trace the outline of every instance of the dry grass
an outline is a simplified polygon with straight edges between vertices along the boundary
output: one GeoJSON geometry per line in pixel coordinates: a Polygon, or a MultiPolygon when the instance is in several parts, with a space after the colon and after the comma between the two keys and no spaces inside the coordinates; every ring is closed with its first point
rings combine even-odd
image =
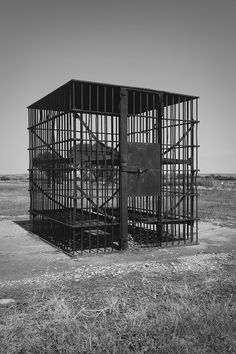
{"type": "Polygon", "coordinates": [[[235,220],[236,200],[236,189],[234,190],[199,190],[199,216],[201,220],[213,220],[215,219],[224,221],[225,225],[229,220],[235,220]]]}
{"type": "Polygon", "coordinates": [[[7,217],[22,215],[27,215],[29,208],[29,194],[28,190],[29,186],[28,182],[22,181],[24,182],[9,181],[11,182],[0,182],[0,216],[7,217]]]}
{"type": "MultiPolygon", "coordinates": [[[[195,266],[184,272],[157,273],[150,266],[148,272],[143,272],[139,269],[113,276],[104,274],[85,279],[81,277],[78,281],[66,280],[61,283],[26,285],[1,291],[1,297],[14,297],[17,303],[6,308],[0,308],[0,353],[64,353],[221,353],[236,353],[236,308],[235,303],[236,293],[235,276],[229,264],[228,268],[200,269],[196,273],[195,266]]],[[[209,219],[221,217],[225,220],[234,216],[236,201],[235,191],[207,190],[200,194],[199,206],[201,218],[209,219]]],[[[14,216],[27,213],[28,201],[27,182],[14,184],[0,183],[0,215],[9,215],[14,216]]]]}
{"type": "Polygon", "coordinates": [[[236,288],[234,276],[223,270],[206,274],[203,272],[187,272],[183,274],[174,274],[166,276],[149,272],[134,272],[120,276],[114,279],[105,276],[88,279],[77,282],[67,281],[61,287],[40,288],[32,294],[32,288],[16,306],[9,307],[3,314],[1,322],[0,340],[2,344],[0,349],[1,353],[128,353],[232,353],[236,352],[236,308],[235,304],[236,288]]]}

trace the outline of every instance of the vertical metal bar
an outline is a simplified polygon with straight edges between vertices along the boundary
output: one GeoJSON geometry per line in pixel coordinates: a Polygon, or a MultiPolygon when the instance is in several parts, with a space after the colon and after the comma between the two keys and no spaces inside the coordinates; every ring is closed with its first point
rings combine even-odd
{"type": "Polygon", "coordinates": [[[77,201],[77,192],[76,173],[76,113],[73,113],[73,221],[72,221],[74,226],[76,222],[77,201]]]}
{"type": "Polygon", "coordinates": [[[120,96],[120,119],[119,123],[120,145],[120,241],[122,249],[127,249],[128,245],[128,206],[127,183],[127,126],[128,104],[128,94],[127,89],[121,87],[120,96]]]}
{"type": "MultiPolygon", "coordinates": [[[[170,155],[171,157],[172,162],[170,165],[171,185],[171,218],[174,218],[175,208],[175,171],[176,167],[175,163],[176,155],[176,149],[175,142],[176,144],[175,133],[175,129],[173,117],[174,116],[173,103],[173,96],[170,97],[171,102],[170,111],[170,120],[169,125],[170,123],[170,144],[172,148],[170,155]]],[[[174,243],[174,228],[175,224],[173,222],[172,224],[170,224],[171,234],[171,238],[172,246],[174,243]]]]}
{"type": "Polygon", "coordinates": [[[158,219],[158,223],[157,227],[158,237],[162,238],[162,203],[163,193],[162,186],[163,182],[162,180],[163,178],[162,169],[163,171],[162,160],[163,143],[162,138],[162,129],[163,111],[163,93],[159,94],[158,105],[158,141],[160,145],[160,194],[158,197],[158,210],[157,215],[158,219]]]}
{"type": "Polygon", "coordinates": [[[33,160],[32,155],[33,151],[32,136],[31,123],[32,125],[31,113],[31,109],[28,109],[28,123],[29,141],[29,184],[30,202],[30,208],[29,206],[30,214],[30,220],[32,220],[33,199],[33,160]]]}
{"type": "MultiPolygon", "coordinates": [[[[111,120],[110,124],[111,138],[111,157],[110,155],[111,161],[111,182],[112,180],[111,189],[111,193],[113,196],[114,192],[114,175],[115,171],[114,158],[114,145],[115,147],[114,140],[115,136],[114,135],[114,87],[112,87],[112,114],[110,118],[111,120]]],[[[111,211],[112,219],[114,216],[114,198],[112,198],[111,203],[111,211]]],[[[114,232],[114,228],[112,228],[112,244],[113,246],[114,232]]]]}
{"type": "MultiPolygon", "coordinates": [[[[178,166],[178,200],[179,202],[182,194],[181,189],[181,184],[182,172],[180,160],[181,158],[181,142],[178,149],[178,155],[177,157],[179,161],[178,166]]],[[[178,118],[177,122],[178,126],[178,141],[181,137],[181,128],[180,124],[181,124],[180,108],[181,106],[180,101],[180,97],[178,97],[178,118]]],[[[181,236],[180,231],[181,233],[180,220],[180,203],[178,203],[178,241],[180,245],[180,240],[181,236]]]]}
{"type": "MultiPolygon", "coordinates": [[[[138,136],[137,138],[136,132],[138,131],[137,127],[138,117],[138,111],[141,112],[142,108],[141,99],[142,101],[142,93],[133,91],[133,113],[132,111],[133,117],[132,115],[133,122],[133,126],[131,131],[132,133],[131,138],[131,142],[137,142],[138,136]],[[139,103],[139,109],[137,106],[137,114],[135,109],[136,105],[136,101],[138,106],[138,101],[139,103]],[[137,100],[136,98],[137,96],[137,100]]],[[[134,237],[137,236],[137,233],[135,229],[136,228],[136,224],[135,222],[138,211],[138,197],[134,196],[136,197],[132,197],[133,199],[133,210],[134,208],[133,217],[133,235],[134,237]]]]}
{"type": "MultiPolygon", "coordinates": [[[[197,120],[195,133],[196,135],[196,143],[195,141],[196,147],[196,165],[195,170],[196,175],[195,177],[196,179],[199,170],[198,163],[198,98],[196,101],[196,122],[197,120]]],[[[198,197],[197,184],[195,180],[195,189],[196,207],[196,241],[198,244],[198,197]]]]}
{"type": "MultiPolygon", "coordinates": [[[[162,176],[163,180],[165,177],[165,183],[163,187],[162,208],[163,206],[162,215],[165,211],[165,215],[167,219],[168,217],[167,213],[169,206],[169,201],[170,197],[169,188],[169,165],[167,164],[163,166],[162,176]]],[[[169,125],[168,106],[168,95],[166,95],[165,106],[164,111],[163,124],[162,129],[163,133],[162,138],[163,138],[162,145],[163,150],[168,148],[169,144],[169,130],[168,123],[169,125]]],[[[167,239],[168,229],[168,224],[164,224],[165,232],[165,236],[166,246],[168,241],[167,239]]],[[[168,151],[167,159],[170,154],[168,151]]]]}
{"type": "MultiPolygon", "coordinates": [[[[144,114],[145,108],[145,94],[146,93],[142,92],[140,94],[140,113],[138,114],[136,119],[137,123],[137,134],[138,142],[141,143],[142,141],[141,130],[142,132],[142,122],[144,118],[143,119],[145,112],[144,114]],[[144,100],[144,105],[143,103],[144,100]]],[[[138,202],[139,214],[138,216],[140,221],[139,224],[139,239],[141,243],[142,241],[142,225],[141,221],[142,215],[142,196],[138,196],[137,198],[138,202]]]]}
{"type": "MultiPolygon", "coordinates": [[[[187,131],[186,122],[186,98],[185,96],[183,103],[183,135],[185,135],[184,139],[183,140],[183,198],[184,196],[183,203],[183,219],[187,218],[186,217],[186,175],[187,174],[186,171],[187,164],[186,163],[187,158],[186,149],[186,129],[187,131]]],[[[187,223],[183,222],[183,234],[184,244],[186,244],[186,224],[187,223]]]]}
{"type": "MultiPolygon", "coordinates": [[[[171,123],[173,126],[173,143],[175,146],[173,155],[174,159],[175,161],[176,159],[176,155],[178,146],[176,144],[177,140],[176,125],[176,113],[175,98],[176,97],[172,96],[172,123],[171,123]]],[[[176,174],[177,164],[175,163],[173,171],[173,190],[174,196],[173,194],[174,206],[174,214],[173,216],[176,221],[176,174]]],[[[175,222],[173,229],[172,243],[174,244],[174,239],[176,236],[176,224],[175,222]]]]}
{"type": "Polygon", "coordinates": [[[76,109],[75,100],[75,83],[73,80],[72,85],[72,108],[73,110],[76,109]]]}
{"type": "MultiPolygon", "coordinates": [[[[83,198],[84,192],[84,176],[85,172],[84,167],[84,155],[83,157],[84,151],[84,145],[83,126],[83,122],[85,114],[82,114],[81,112],[80,117],[80,194],[81,212],[81,218],[83,221],[84,215],[84,196],[83,198]]],[[[81,237],[83,243],[83,228],[81,231],[81,237]]],[[[83,102],[82,103],[83,105],[83,102]]]]}
{"type": "MultiPolygon", "coordinates": [[[[186,197],[187,205],[187,215],[185,216],[187,220],[189,217],[189,207],[190,209],[189,200],[190,193],[189,182],[189,147],[190,143],[189,138],[189,131],[188,131],[190,123],[189,116],[189,101],[187,101],[186,104],[186,127],[188,132],[186,137],[187,143],[186,141],[187,147],[186,151],[187,153],[186,159],[187,177],[187,193],[186,197]]],[[[187,239],[189,242],[189,224],[188,222],[186,226],[187,228],[187,239]]]]}
{"type": "Polygon", "coordinates": [[[191,98],[190,105],[190,110],[191,128],[191,152],[190,156],[191,160],[191,181],[190,185],[191,199],[190,213],[191,217],[191,226],[190,237],[191,237],[190,241],[193,242],[193,227],[194,209],[194,173],[195,175],[194,168],[195,161],[194,158],[194,128],[193,105],[193,101],[191,98]]]}

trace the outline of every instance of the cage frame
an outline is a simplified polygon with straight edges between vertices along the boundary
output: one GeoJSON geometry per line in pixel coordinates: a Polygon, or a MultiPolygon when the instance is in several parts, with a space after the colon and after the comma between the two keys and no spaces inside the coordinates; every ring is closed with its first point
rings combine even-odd
{"type": "Polygon", "coordinates": [[[168,246],[198,244],[198,197],[196,180],[198,172],[198,96],[186,95],[164,91],[78,80],[73,79],[29,106],[28,111],[29,151],[30,158],[29,167],[30,214],[34,232],[61,248],[70,255],[113,251],[118,248],[126,249],[130,238],[142,246],[168,246]],[[139,183],[145,174],[145,169],[139,168],[131,172],[129,164],[129,153],[142,147],[140,144],[150,145],[150,149],[159,147],[158,164],[153,178],[148,171],[150,182],[155,184],[155,195],[145,196],[142,192],[144,184],[140,184],[141,195],[131,196],[129,190],[130,181],[139,183]],[[100,185],[99,177],[94,177],[100,168],[107,177],[110,172],[113,177],[113,183],[105,182],[105,192],[100,185]],[[104,211],[104,200],[114,200],[116,205],[112,204],[111,213],[106,206],[104,211]],[[71,190],[67,196],[63,186],[63,182],[71,190]],[[92,190],[95,183],[98,195],[94,198],[92,190]],[[103,202],[100,206],[93,201],[100,199],[101,192],[103,202]],[[114,174],[118,182],[114,189],[114,174]],[[45,211],[49,206],[50,215],[45,211]],[[82,199],[86,198],[86,208],[82,199]],[[84,221],[87,212],[88,222],[84,221]],[[69,213],[66,222],[65,213],[69,213]],[[78,173],[80,173],[80,180],[78,183],[78,173]],[[111,163],[111,171],[107,163],[111,163]]]}

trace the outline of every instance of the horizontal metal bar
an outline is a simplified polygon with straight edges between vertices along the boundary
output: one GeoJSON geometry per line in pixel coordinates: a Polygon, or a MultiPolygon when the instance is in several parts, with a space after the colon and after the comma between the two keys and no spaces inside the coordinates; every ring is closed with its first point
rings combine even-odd
{"type": "Polygon", "coordinates": [[[72,229],[89,229],[89,228],[97,226],[97,227],[114,226],[114,227],[119,225],[119,222],[111,222],[96,220],[98,219],[90,220],[90,219],[79,222],[75,223],[77,224],[72,224],[61,221],[61,220],[49,215],[48,215],[44,212],[40,210],[35,210],[33,209],[29,212],[32,214],[38,216],[36,215],[42,216],[48,219],[55,221],[55,222],[71,228],[72,229]]]}
{"type": "MultiPolygon", "coordinates": [[[[71,111],[63,111],[62,113],[56,114],[57,115],[51,117],[46,120],[44,120],[40,122],[28,127],[27,129],[30,130],[34,129],[34,128],[49,122],[57,118],[65,115],[69,113],[71,113],[71,111]]],[[[39,110],[41,109],[37,109],[29,108],[32,110],[39,110]]],[[[54,111],[53,109],[52,111],[54,111]]]]}
{"type": "Polygon", "coordinates": [[[177,164],[186,164],[191,165],[192,161],[192,159],[191,158],[187,159],[180,159],[168,158],[164,158],[163,160],[162,158],[162,163],[166,165],[168,164],[172,165],[177,164]]]}
{"type": "Polygon", "coordinates": [[[120,115],[119,113],[110,111],[97,111],[91,110],[87,109],[89,110],[79,109],[75,109],[71,110],[71,113],[75,112],[78,113],[82,113],[96,115],[106,116],[117,117],[117,119],[120,115]]]}
{"type": "Polygon", "coordinates": [[[52,156],[52,159],[47,159],[33,158],[33,165],[39,166],[42,165],[46,164],[47,165],[64,164],[68,164],[72,163],[73,159],[71,158],[62,158],[64,157],[57,158],[53,158],[52,156]]]}

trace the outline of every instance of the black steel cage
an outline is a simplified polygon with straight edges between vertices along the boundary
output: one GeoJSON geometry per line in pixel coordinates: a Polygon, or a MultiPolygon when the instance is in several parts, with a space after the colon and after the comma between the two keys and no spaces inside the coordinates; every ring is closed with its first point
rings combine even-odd
{"type": "Polygon", "coordinates": [[[152,246],[189,244],[198,243],[198,214],[196,177],[198,170],[198,144],[197,137],[198,115],[198,97],[148,89],[72,80],[28,107],[29,151],[30,213],[34,232],[60,247],[70,254],[88,252],[111,251],[117,248],[127,249],[129,240],[141,245],[152,246]]]}

